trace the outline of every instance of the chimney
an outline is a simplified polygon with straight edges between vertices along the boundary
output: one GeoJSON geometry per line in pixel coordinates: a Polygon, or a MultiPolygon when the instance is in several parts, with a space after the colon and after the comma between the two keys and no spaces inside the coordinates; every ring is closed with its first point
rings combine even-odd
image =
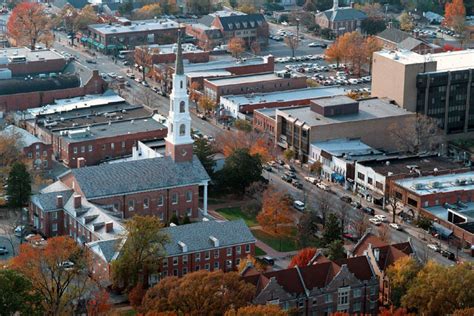
{"type": "Polygon", "coordinates": [[[86,166],[86,162],[85,158],[81,157],[80,156],[77,160],[77,168],[81,168],[86,166]]]}
{"type": "Polygon", "coordinates": [[[62,195],[58,195],[56,198],[56,207],[59,208],[63,208],[63,197],[62,195]]]}
{"type": "Polygon", "coordinates": [[[219,247],[219,241],[216,237],[212,236],[209,236],[210,239],[214,246],[215,247],[219,247]]]}
{"type": "Polygon", "coordinates": [[[388,23],[387,28],[390,29],[392,29],[393,25],[393,22],[391,21],[389,22],[388,23]]]}
{"type": "Polygon", "coordinates": [[[187,246],[184,242],[180,241],[178,241],[178,245],[179,245],[183,253],[186,253],[188,250],[187,246]]]}
{"type": "Polygon", "coordinates": [[[351,8],[355,8],[355,3],[356,2],[352,1],[351,0],[350,5],[351,8]]]}
{"type": "Polygon", "coordinates": [[[98,77],[99,77],[99,71],[97,69],[93,69],[95,70],[92,70],[92,77],[95,77],[93,78],[98,77]]]}
{"type": "Polygon", "coordinates": [[[334,10],[334,11],[338,9],[338,0],[333,0],[333,6],[332,10],[334,10]]]}
{"type": "Polygon", "coordinates": [[[82,196],[80,195],[74,195],[74,208],[77,209],[81,208],[81,200],[82,196]]]}
{"type": "Polygon", "coordinates": [[[380,252],[379,248],[374,248],[373,250],[374,256],[376,261],[379,261],[380,256],[380,252]]]}
{"type": "Polygon", "coordinates": [[[109,222],[105,224],[106,232],[109,233],[113,232],[113,222],[109,222]]]}

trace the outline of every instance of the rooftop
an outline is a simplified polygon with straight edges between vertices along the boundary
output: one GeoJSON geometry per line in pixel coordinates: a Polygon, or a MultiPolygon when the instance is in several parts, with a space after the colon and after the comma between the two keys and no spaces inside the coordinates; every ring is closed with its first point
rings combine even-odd
{"type": "Polygon", "coordinates": [[[151,31],[170,29],[176,29],[179,27],[179,23],[175,21],[168,19],[154,19],[152,20],[141,20],[131,21],[131,25],[113,24],[112,25],[106,24],[95,24],[89,25],[89,28],[106,35],[109,34],[132,33],[136,32],[151,31]]]}
{"type": "Polygon", "coordinates": [[[411,115],[411,113],[405,110],[391,104],[386,101],[375,98],[362,100],[359,101],[359,109],[358,113],[331,116],[329,117],[321,115],[311,110],[310,106],[283,108],[278,109],[276,114],[284,117],[289,120],[298,120],[310,126],[317,126],[330,125],[357,121],[361,121],[384,118],[396,116],[411,115]]]}
{"type": "Polygon", "coordinates": [[[64,142],[71,143],[82,142],[88,140],[112,137],[143,132],[153,131],[166,129],[167,128],[154,117],[143,118],[119,121],[110,121],[107,123],[98,124],[85,127],[66,129],[57,129],[51,132],[56,135],[61,136],[64,142]]]}
{"type": "Polygon", "coordinates": [[[404,40],[411,37],[411,35],[410,34],[393,27],[392,28],[388,28],[376,35],[378,37],[391,42],[396,43],[400,43],[404,40]]]}
{"type": "Polygon", "coordinates": [[[317,99],[313,101],[318,105],[322,107],[327,107],[336,106],[347,104],[352,104],[357,102],[357,101],[344,95],[330,95],[332,96],[317,99]]]}
{"type": "Polygon", "coordinates": [[[167,227],[161,230],[170,236],[170,242],[165,247],[166,256],[173,256],[181,254],[201,251],[216,247],[213,238],[217,239],[218,247],[228,247],[234,245],[252,243],[256,240],[243,220],[219,222],[221,221],[205,221],[181,226],[167,227]],[[182,247],[184,246],[186,251],[182,247]]]}
{"type": "Polygon", "coordinates": [[[448,221],[448,210],[452,211],[459,215],[463,216],[467,222],[474,222],[474,202],[460,202],[455,204],[436,205],[438,206],[427,207],[423,208],[425,209],[437,217],[446,221],[448,221]]]}
{"type": "Polygon", "coordinates": [[[205,79],[214,85],[219,86],[233,85],[237,84],[252,83],[257,83],[266,81],[283,80],[288,78],[279,77],[276,73],[271,72],[266,73],[262,73],[236,76],[220,78],[213,78],[205,79]]]}
{"type": "MultiPolygon", "coordinates": [[[[155,49],[159,49],[158,54],[169,54],[176,53],[177,51],[177,44],[167,44],[165,45],[153,44],[151,45],[141,46],[142,48],[155,49]]],[[[182,46],[183,53],[202,52],[204,51],[201,49],[193,44],[187,43],[183,43],[182,46]]]]}
{"type": "Polygon", "coordinates": [[[328,88],[324,87],[318,87],[316,88],[309,88],[292,90],[282,91],[278,91],[267,93],[257,93],[249,95],[235,95],[225,96],[221,97],[221,100],[227,100],[235,104],[240,105],[257,104],[261,103],[280,102],[286,102],[295,100],[312,99],[330,96],[339,95],[343,95],[347,92],[343,88],[333,87],[328,88]]]}
{"type": "Polygon", "coordinates": [[[195,72],[208,72],[214,70],[224,70],[231,67],[235,67],[244,66],[265,64],[268,63],[268,56],[263,56],[265,57],[248,58],[244,60],[239,60],[232,58],[220,58],[219,60],[202,63],[188,63],[190,62],[184,64],[185,68],[186,75],[191,75],[195,72]]]}
{"type": "Polygon", "coordinates": [[[400,186],[420,196],[433,194],[436,193],[446,193],[458,191],[474,191],[474,171],[469,171],[467,172],[442,175],[436,175],[413,178],[408,178],[394,181],[400,186]]]}
{"type": "Polygon", "coordinates": [[[66,58],[54,50],[46,49],[38,49],[33,51],[26,47],[15,47],[11,48],[4,48],[0,49],[0,64],[4,64],[5,58],[6,56],[8,63],[17,63],[21,62],[23,56],[26,60],[26,61],[31,62],[60,59],[64,60],[66,58]]]}
{"type": "Polygon", "coordinates": [[[354,139],[343,138],[337,139],[329,140],[321,142],[313,142],[311,145],[327,152],[336,157],[349,156],[367,155],[376,154],[381,154],[381,152],[369,146],[364,143],[359,139],[354,139]]]}
{"type": "Polygon", "coordinates": [[[360,20],[367,18],[367,15],[363,12],[358,10],[351,7],[339,7],[335,10],[332,8],[328,10],[319,13],[316,15],[325,15],[329,20],[334,21],[360,20]]]}
{"type": "Polygon", "coordinates": [[[263,14],[256,13],[254,14],[246,14],[240,15],[234,14],[223,16],[219,16],[219,19],[222,25],[224,31],[233,31],[243,29],[250,29],[259,27],[266,23],[265,16],[264,18],[263,14]]]}
{"type": "Polygon", "coordinates": [[[74,74],[62,74],[55,77],[39,78],[28,79],[22,78],[16,78],[0,80],[0,95],[8,95],[13,94],[33,92],[40,91],[46,91],[72,88],[79,87],[81,84],[79,76],[74,74]]]}
{"type": "Polygon", "coordinates": [[[424,156],[396,157],[385,158],[372,160],[358,163],[361,165],[372,168],[375,172],[384,175],[390,175],[409,174],[415,172],[412,170],[417,169],[421,174],[426,173],[432,173],[436,168],[439,172],[449,170],[455,170],[463,168],[465,167],[463,165],[452,161],[446,158],[435,155],[430,156],[424,156]]]}
{"type": "Polygon", "coordinates": [[[119,195],[127,193],[148,191],[172,187],[194,184],[200,184],[210,179],[207,173],[197,157],[194,157],[192,161],[176,163],[169,156],[163,157],[139,160],[74,169],[70,171],[72,173],[86,198],[91,199],[119,195]]]}
{"type": "Polygon", "coordinates": [[[13,125],[8,125],[4,130],[0,131],[0,135],[5,136],[9,136],[18,137],[18,140],[23,147],[27,147],[35,143],[43,143],[40,139],[27,131],[23,129],[13,125]]]}

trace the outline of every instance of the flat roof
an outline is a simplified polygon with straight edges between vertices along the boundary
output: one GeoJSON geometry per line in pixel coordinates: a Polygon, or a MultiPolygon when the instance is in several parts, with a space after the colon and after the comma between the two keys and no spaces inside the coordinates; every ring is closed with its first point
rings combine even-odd
{"type": "Polygon", "coordinates": [[[328,117],[321,115],[311,110],[312,109],[308,106],[278,109],[276,114],[284,117],[288,119],[296,119],[310,126],[318,126],[335,124],[384,118],[396,116],[412,115],[414,114],[406,110],[391,104],[384,100],[373,98],[374,99],[360,100],[359,103],[359,111],[355,113],[341,115],[337,115],[328,117]]]}
{"type": "Polygon", "coordinates": [[[341,156],[362,155],[381,154],[381,152],[375,149],[364,143],[359,139],[338,138],[340,139],[336,139],[319,142],[315,142],[311,143],[311,146],[318,148],[327,152],[334,156],[341,157],[341,156]]]}
{"type": "Polygon", "coordinates": [[[222,70],[211,70],[209,71],[200,71],[188,73],[186,73],[187,77],[190,78],[210,77],[217,77],[228,76],[232,75],[232,73],[228,71],[222,70]]]}
{"type": "Polygon", "coordinates": [[[334,95],[336,96],[332,96],[321,98],[313,101],[317,104],[322,107],[333,106],[337,105],[352,104],[358,102],[355,100],[350,98],[345,95],[334,95]]]}
{"type": "Polygon", "coordinates": [[[194,72],[198,72],[214,70],[220,70],[232,67],[255,65],[265,64],[268,62],[268,58],[265,56],[262,57],[250,58],[245,59],[244,61],[240,61],[233,58],[229,58],[227,57],[223,58],[219,58],[219,60],[202,63],[190,63],[185,61],[184,67],[185,69],[185,74],[189,75],[194,72]]]}
{"type": "Polygon", "coordinates": [[[102,24],[93,24],[88,26],[89,28],[97,31],[103,34],[110,34],[129,33],[160,30],[178,28],[180,24],[175,21],[168,19],[154,19],[150,20],[141,20],[131,21],[131,25],[114,24],[110,25],[108,23],[102,24]]]}
{"type": "Polygon", "coordinates": [[[467,218],[467,222],[474,222],[474,202],[462,202],[454,205],[449,204],[445,205],[439,205],[431,207],[425,207],[424,209],[431,213],[437,217],[442,219],[448,222],[448,210],[454,211],[456,213],[463,216],[467,218]]]}
{"type": "MultiPolygon", "coordinates": [[[[177,51],[177,44],[168,44],[164,45],[156,44],[151,44],[153,45],[149,45],[139,46],[142,48],[156,49],[155,48],[159,49],[158,54],[167,54],[176,53],[177,51]]],[[[188,43],[183,43],[182,46],[183,53],[189,53],[198,52],[200,53],[204,51],[195,45],[188,43]]]]}
{"type": "Polygon", "coordinates": [[[13,48],[4,48],[0,49],[0,65],[5,63],[1,60],[5,58],[4,57],[8,58],[8,62],[11,62],[11,59],[15,57],[26,57],[27,61],[31,62],[48,60],[65,59],[64,56],[53,50],[47,49],[40,49],[32,51],[32,50],[26,47],[15,47],[13,48]]]}
{"type": "Polygon", "coordinates": [[[466,172],[453,174],[437,175],[428,176],[413,178],[400,179],[395,181],[398,185],[420,196],[438,193],[445,193],[457,191],[474,191],[474,171],[470,171],[466,172]]]}
{"type": "Polygon", "coordinates": [[[51,133],[62,136],[64,141],[69,143],[82,142],[86,140],[90,140],[137,133],[142,132],[152,131],[166,129],[165,125],[161,124],[155,116],[152,117],[112,122],[94,125],[86,128],[85,127],[68,129],[55,130],[51,133]],[[66,135],[61,135],[62,133],[66,133],[66,135]]]}
{"type": "Polygon", "coordinates": [[[396,51],[396,52],[385,50],[374,53],[381,56],[392,59],[402,64],[406,65],[437,61],[437,66],[436,71],[445,71],[457,69],[470,68],[474,67],[474,50],[470,49],[465,50],[421,55],[411,51],[396,51]]]}
{"type": "Polygon", "coordinates": [[[279,80],[283,80],[287,78],[277,76],[273,71],[269,73],[262,73],[247,75],[236,76],[220,78],[211,78],[206,80],[213,84],[217,86],[222,86],[238,84],[249,83],[257,83],[265,81],[279,80]]]}
{"type": "Polygon", "coordinates": [[[222,96],[220,100],[227,100],[237,105],[257,104],[261,103],[280,102],[284,102],[308,99],[313,99],[330,96],[343,95],[347,92],[343,88],[337,87],[317,87],[315,88],[308,88],[283,91],[278,91],[266,93],[257,93],[249,95],[236,95],[222,96]]]}

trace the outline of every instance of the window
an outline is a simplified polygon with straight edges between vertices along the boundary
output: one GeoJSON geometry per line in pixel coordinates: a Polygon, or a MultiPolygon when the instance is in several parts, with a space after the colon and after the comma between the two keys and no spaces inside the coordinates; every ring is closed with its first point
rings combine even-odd
{"type": "Polygon", "coordinates": [[[232,254],[232,248],[228,248],[226,249],[227,255],[227,256],[231,256],[232,254]]]}
{"type": "Polygon", "coordinates": [[[248,253],[250,252],[250,244],[246,244],[248,245],[245,245],[245,252],[248,253]]]}
{"type": "Polygon", "coordinates": [[[51,217],[53,220],[57,220],[58,218],[58,212],[53,212],[51,213],[51,217]]]}
{"type": "Polygon", "coordinates": [[[219,269],[219,262],[217,261],[215,262],[214,263],[214,267],[215,271],[217,269],[219,269]]]}
{"type": "Polygon", "coordinates": [[[188,260],[188,256],[187,255],[183,255],[182,258],[183,264],[187,264],[188,260]]]}
{"type": "Polygon", "coordinates": [[[185,111],[185,101],[181,101],[179,107],[179,111],[180,113],[184,113],[185,111]]]}
{"type": "Polygon", "coordinates": [[[174,276],[178,276],[178,271],[179,270],[175,269],[174,268],[173,273],[174,276]]]}
{"type": "Polygon", "coordinates": [[[187,191],[186,194],[186,200],[187,202],[191,202],[192,200],[193,192],[191,191],[187,191]]]}
{"type": "Polygon", "coordinates": [[[182,274],[182,275],[186,275],[187,273],[187,267],[183,267],[182,274]]]}
{"type": "Polygon", "coordinates": [[[121,147],[124,148],[125,148],[126,144],[125,141],[122,141],[121,143],[121,147]]]}
{"type": "Polygon", "coordinates": [[[374,286],[370,288],[370,295],[375,295],[377,288],[377,286],[374,286]]]}
{"type": "Polygon", "coordinates": [[[210,259],[210,253],[211,252],[207,251],[205,253],[205,259],[208,260],[210,259]]]}
{"type": "Polygon", "coordinates": [[[183,86],[183,82],[181,79],[180,83],[180,87],[182,90],[183,86]]]}
{"type": "Polygon", "coordinates": [[[58,228],[58,224],[57,223],[53,223],[55,224],[52,224],[52,230],[53,232],[57,232],[58,228]]]}
{"type": "Polygon", "coordinates": [[[76,154],[78,153],[78,151],[77,147],[73,147],[73,153],[76,154]]]}
{"type": "Polygon", "coordinates": [[[81,153],[84,153],[85,151],[85,146],[81,146],[81,153]]]}
{"type": "Polygon", "coordinates": [[[28,158],[30,158],[30,160],[33,156],[31,152],[28,153],[28,158]]]}
{"type": "Polygon", "coordinates": [[[135,203],[135,201],[133,200],[129,200],[128,203],[128,210],[130,211],[134,211],[135,203]]]}
{"type": "Polygon", "coordinates": [[[178,257],[173,257],[173,264],[174,266],[178,265],[178,257]]]}
{"type": "Polygon", "coordinates": [[[383,190],[383,185],[380,181],[379,183],[377,180],[375,185],[377,189],[382,190],[383,190]]]}
{"type": "Polygon", "coordinates": [[[198,265],[195,266],[195,271],[199,271],[200,270],[200,266],[198,265]]]}
{"type": "Polygon", "coordinates": [[[186,128],[185,124],[181,124],[179,128],[179,136],[184,136],[186,133],[186,128]]]}
{"type": "Polygon", "coordinates": [[[360,297],[361,295],[361,289],[354,289],[353,292],[353,297],[356,298],[360,297]]]}
{"type": "Polygon", "coordinates": [[[338,293],[338,305],[347,305],[349,302],[349,295],[350,289],[349,287],[345,287],[343,288],[339,288],[338,293]]]}
{"type": "Polygon", "coordinates": [[[88,145],[88,151],[91,152],[93,151],[93,146],[92,145],[88,145]]]}
{"type": "Polygon", "coordinates": [[[115,146],[114,144],[115,143],[111,143],[110,146],[113,151],[115,146]]]}
{"type": "Polygon", "coordinates": [[[45,149],[43,152],[43,156],[46,157],[47,157],[47,152],[45,149]]]}
{"type": "Polygon", "coordinates": [[[358,179],[363,180],[365,179],[365,175],[363,173],[359,172],[358,173],[358,179]]]}
{"type": "Polygon", "coordinates": [[[361,309],[361,303],[359,302],[355,302],[357,303],[354,303],[352,311],[355,312],[359,312],[361,309]]]}
{"type": "Polygon", "coordinates": [[[196,253],[195,256],[195,262],[200,262],[200,253],[196,253]]]}
{"type": "Polygon", "coordinates": [[[173,193],[172,196],[172,204],[177,204],[178,202],[178,193],[173,193]]]}
{"type": "Polygon", "coordinates": [[[143,202],[143,206],[145,209],[149,208],[149,200],[148,198],[144,198],[143,202]]]}
{"type": "Polygon", "coordinates": [[[302,299],[298,301],[298,306],[299,308],[303,308],[305,304],[304,305],[304,300],[302,299]]]}
{"type": "Polygon", "coordinates": [[[210,265],[211,264],[207,263],[205,265],[205,270],[209,270],[208,271],[210,270],[210,265]]]}
{"type": "Polygon", "coordinates": [[[160,195],[158,198],[158,206],[163,206],[164,204],[164,199],[163,195],[160,195]]]}
{"type": "Polygon", "coordinates": [[[219,250],[214,250],[214,258],[219,258],[219,250]]]}
{"type": "Polygon", "coordinates": [[[329,303],[333,301],[332,296],[331,294],[326,294],[325,297],[325,303],[329,303]]]}
{"type": "Polygon", "coordinates": [[[370,177],[368,177],[368,184],[372,185],[373,183],[373,179],[370,177]]]}
{"type": "Polygon", "coordinates": [[[190,217],[192,216],[192,208],[187,208],[187,216],[190,217]]]}
{"type": "Polygon", "coordinates": [[[104,143],[102,146],[102,150],[105,150],[106,149],[106,145],[104,143]]]}
{"type": "Polygon", "coordinates": [[[236,252],[239,256],[241,253],[241,246],[237,246],[236,248],[236,252]]]}

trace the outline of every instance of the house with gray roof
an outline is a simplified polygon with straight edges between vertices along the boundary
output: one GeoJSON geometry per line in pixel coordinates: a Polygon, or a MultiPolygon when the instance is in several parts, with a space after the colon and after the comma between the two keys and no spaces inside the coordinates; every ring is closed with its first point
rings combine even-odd
{"type": "Polygon", "coordinates": [[[341,35],[347,32],[351,32],[359,30],[363,20],[367,19],[367,15],[363,12],[354,8],[352,4],[348,7],[339,7],[339,0],[334,0],[333,7],[325,11],[316,14],[315,19],[315,23],[319,25],[322,28],[328,28],[332,30],[334,35],[337,36],[341,35]]]}
{"type": "Polygon", "coordinates": [[[216,16],[211,25],[221,30],[224,42],[227,43],[231,39],[236,37],[243,39],[249,48],[250,44],[255,41],[264,46],[268,45],[269,30],[269,26],[265,19],[264,15],[259,13],[253,14],[231,14],[223,16],[216,16]]]}
{"type": "Polygon", "coordinates": [[[408,33],[395,28],[389,24],[388,28],[376,35],[376,39],[383,48],[389,50],[412,51],[421,54],[425,54],[439,52],[441,49],[441,47],[426,40],[420,37],[415,32],[415,37],[408,33]]]}

